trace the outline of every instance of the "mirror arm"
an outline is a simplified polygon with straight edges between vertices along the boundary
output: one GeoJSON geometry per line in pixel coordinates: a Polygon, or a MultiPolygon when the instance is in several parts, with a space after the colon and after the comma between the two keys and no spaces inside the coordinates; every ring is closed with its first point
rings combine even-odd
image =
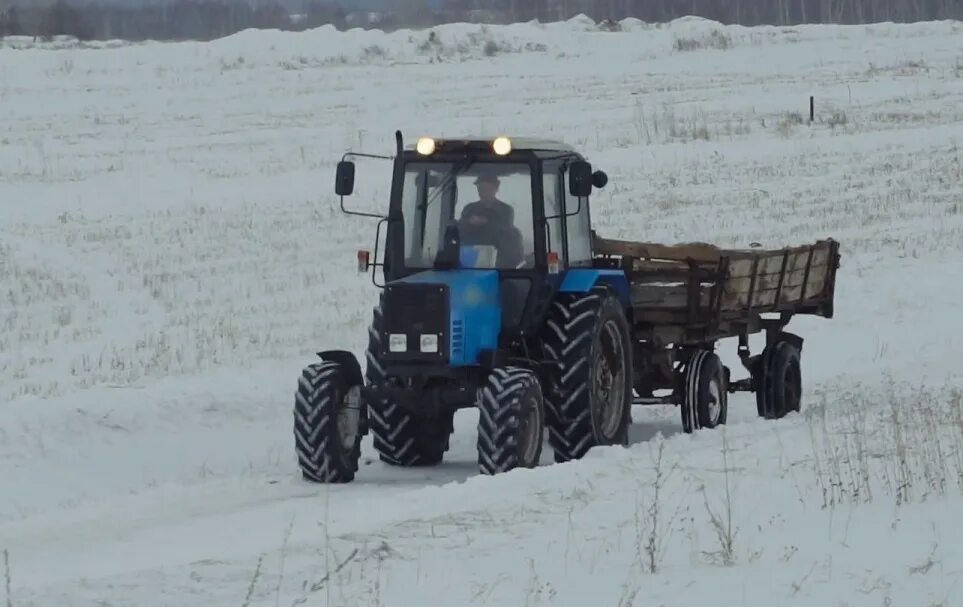
{"type": "Polygon", "coordinates": [[[354,211],[345,208],[344,201],[345,196],[340,196],[340,207],[343,212],[348,215],[372,218],[378,219],[380,220],[387,219],[387,216],[379,214],[373,213],[362,212],[354,211]]]}
{"type": "Polygon", "coordinates": [[[346,152],[342,157],[342,161],[348,160],[348,157],[352,157],[367,158],[385,160],[394,160],[394,156],[389,156],[370,154],[355,152],[346,152]]]}
{"type": "MultiPolygon", "coordinates": [[[[387,219],[387,215],[373,213],[353,211],[346,208],[344,202],[345,195],[340,197],[340,208],[342,212],[348,215],[355,216],[372,218],[382,220],[387,219]]],[[[392,161],[395,160],[395,156],[388,156],[355,152],[348,152],[342,155],[342,162],[346,161],[350,157],[367,158],[392,161]]]]}

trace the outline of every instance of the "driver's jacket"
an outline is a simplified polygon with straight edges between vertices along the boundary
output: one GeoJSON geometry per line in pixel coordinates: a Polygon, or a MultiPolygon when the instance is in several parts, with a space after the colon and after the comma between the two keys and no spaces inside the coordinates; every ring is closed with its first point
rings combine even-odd
{"type": "Polygon", "coordinates": [[[498,253],[498,268],[514,268],[522,262],[524,255],[521,234],[513,225],[514,208],[503,202],[497,201],[493,204],[474,202],[466,205],[459,220],[459,233],[462,244],[487,245],[495,246],[498,253]],[[480,218],[482,223],[472,223],[472,218],[480,218]]]}

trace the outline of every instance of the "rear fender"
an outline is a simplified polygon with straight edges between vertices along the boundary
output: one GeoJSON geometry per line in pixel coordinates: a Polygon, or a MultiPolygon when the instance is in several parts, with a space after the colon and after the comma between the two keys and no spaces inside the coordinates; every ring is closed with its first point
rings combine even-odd
{"type": "Polygon", "coordinates": [[[351,385],[363,385],[364,383],[360,365],[355,355],[350,352],[341,350],[329,350],[316,353],[322,360],[336,363],[342,366],[347,374],[351,385]]]}
{"type": "Polygon", "coordinates": [[[597,286],[604,285],[613,288],[624,308],[630,308],[630,292],[628,279],[623,271],[608,269],[571,269],[566,273],[558,292],[575,293],[587,293],[597,286]]]}
{"type": "Polygon", "coordinates": [[[802,352],[804,340],[799,336],[790,332],[780,331],[775,337],[772,345],[780,341],[784,341],[789,343],[797,349],[800,353],[802,352]]]}

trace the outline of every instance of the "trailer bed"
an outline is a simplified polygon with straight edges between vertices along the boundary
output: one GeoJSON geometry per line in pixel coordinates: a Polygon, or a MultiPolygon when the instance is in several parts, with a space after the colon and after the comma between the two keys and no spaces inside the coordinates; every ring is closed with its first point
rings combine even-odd
{"type": "Polygon", "coordinates": [[[836,270],[839,264],[838,242],[832,239],[821,240],[807,245],[773,250],[759,249],[724,249],[701,243],[673,245],[605,239],[593,234],[597,266],[621,268],[629,278],[631,303],[638,323],[654,325],[676,325],[692,328],[712,328],[724,334],[732,334],[727,325],[752,323],[763,313],[812,314],[832,318],[836,270]]]}

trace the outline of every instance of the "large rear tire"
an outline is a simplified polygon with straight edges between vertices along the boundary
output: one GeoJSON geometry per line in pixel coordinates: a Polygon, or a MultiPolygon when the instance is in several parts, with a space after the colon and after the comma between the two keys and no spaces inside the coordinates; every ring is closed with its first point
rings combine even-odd
{"type": "Polygon", "coordinates": [[[518,367],[494,368],[480,394],[477,446],[479,468],[482,473],[490,475],[506,472],[518,467],[533,468],[537,466],[541,455],[545,421],[543,396],[537,376],[530,370],[518,367]]]}
{"type": "Polygon", "coordinates": [[[358,468],[360,453],[360,443],[363,435],[362,418],[361,385],[352,385],[349,374],[339,363],[326,361],[310,365],[304,369],[299,380],[295,398],[294,415],[294,427],[295,447],[303,477],[307,480],[322,483],[344,483],[353,481],[358,468]]]}
{"type": "MultiPolygon", "coordinates": [[[[433,418],[415,416],[387,398],[372,398],[367,401],[370,431],[373,437],[373,444],[381,460],[387,464],[406,467],[439,465],[448,449],[453,420],[453,412],[447,412],[441,416],[433,418]]],[[[366,354],[366,380],[369,386],[385,383],[385,373],[379,359],[381,344],[382,309],[380,305],[374,309],[372,324],[369,328],[369,342],[366,354]]]]}
{"type": "Polygon", "coordinates": [[[620,301],[607,287],[596,287],[590,293],[576,294],[561,293],[550,309],[543,340],[543,352],[546,360],[560,363],[545,394],[549,432],[549,441],[555,453],[555,462],[562,462],[582,458],[592,447],[606,445],[628,445],[633,385],[633,367],[630,328],[620,301]]]}

